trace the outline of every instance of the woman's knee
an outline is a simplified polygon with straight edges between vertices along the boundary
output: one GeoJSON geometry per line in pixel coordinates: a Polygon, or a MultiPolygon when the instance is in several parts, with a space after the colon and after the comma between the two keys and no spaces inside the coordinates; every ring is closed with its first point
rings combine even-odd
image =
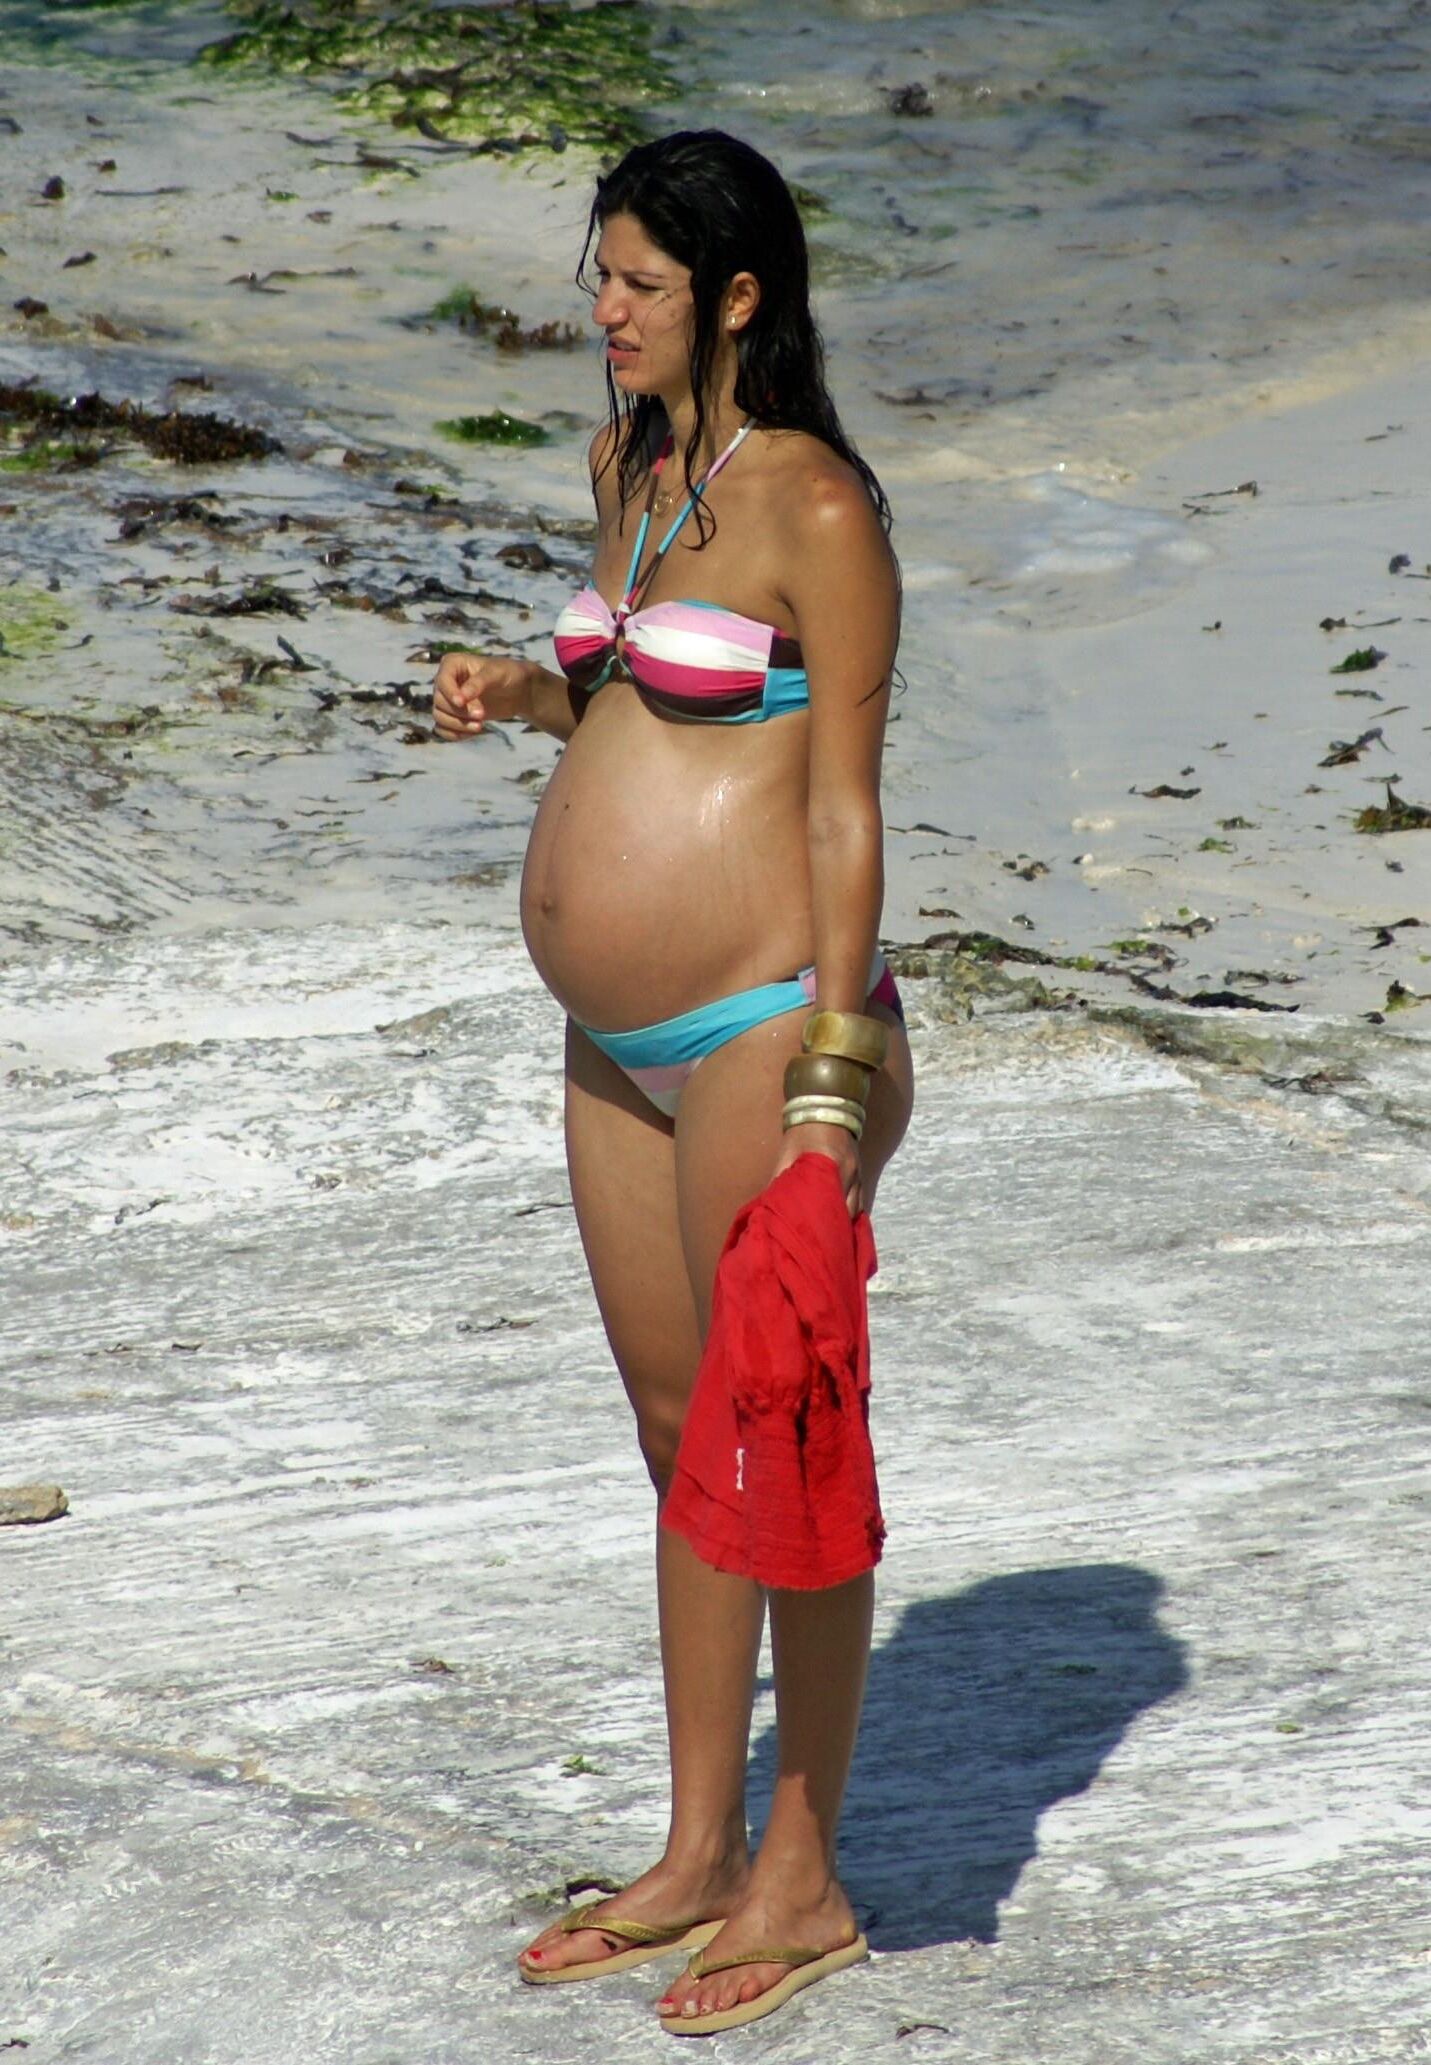
{"type": "Polygon", "coordinates": [[[673,1477],[683,1418],[683,1413],[665,1405],[655,1410],[636,1409],[638,1444],[658,1499],[664,1498],[673,1477]]]}

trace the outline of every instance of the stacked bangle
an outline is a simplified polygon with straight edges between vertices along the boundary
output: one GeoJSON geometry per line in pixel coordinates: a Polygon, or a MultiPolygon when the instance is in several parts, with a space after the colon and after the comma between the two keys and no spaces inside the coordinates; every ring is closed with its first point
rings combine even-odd
{"type": "Polygon", "coordinates": [[[864,1107],[870,1073],[856,1063],[831,1055],[801,1053],[787,1063],[784,1075],[784,1094],[787,1099],[807,1095],[848,1099],[864,1107]]]}
{"type": "Polygon", "coordinates": [[[804,1124],[832,1124],[845,1127],[857,1141],[862,1135],[864,1123],[863,1107],[852,1099],[807,1095],[787,1099],[782,1113],[782,1131],[804,1124]]]}
{"type": "Polygon", "coordinates": [[[871,1071],[883,1065],[888,1047],[888,1028],[884,1021],[860,1014],[825,1011],[817,1011],[807,1020],[802,1037],[803,1052],[846,1058],[871,1071]]]}
{"type": "Polygon", "coordinates": [[[858,1014],[822,1011],[812,1014],[802,1033],[802,1054],[791,1059],[785,1070],[782,1130],[809,1123],[837,1124],[846,1128],[858,1142],[863,1130],[866,1101],[870,1076],[884,1061],[889,1033],[884,1021],[858,1014]]]}

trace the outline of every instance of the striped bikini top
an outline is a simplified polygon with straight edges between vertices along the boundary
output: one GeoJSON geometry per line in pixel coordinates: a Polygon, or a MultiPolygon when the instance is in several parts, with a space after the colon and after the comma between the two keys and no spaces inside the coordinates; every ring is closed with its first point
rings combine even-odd
{"type": "Polygon", "coordinates": [[[771,626],[706,601],[666,601],[643,609],[636,606],[700,496],[738,448],[754,424],[750,418],[698,482],[643,573],[637,578],[650,527],[659,477],[674,447],[669,435],[656,461],[622,599],[614,613],[593,585],[585,586],[562,610],[553,632],[558,664],[573,686],[590,694],[607,683],[619,660],[650,706],[670,714],[712,722],[749,723],[808,706],[809,690],[799,643],[771,626]]]}

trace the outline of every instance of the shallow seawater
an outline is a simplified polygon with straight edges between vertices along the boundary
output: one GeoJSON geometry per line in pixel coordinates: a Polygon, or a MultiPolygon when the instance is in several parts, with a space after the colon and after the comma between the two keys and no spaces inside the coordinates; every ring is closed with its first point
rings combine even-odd
{"type": "MultiPolygon", "coordinates": [[[[1422,229],[1431,203],[1431,27],[1421,9],[1231,0],[1151,12],[1138,0],[1052,5],[793,4],[774,8],[708,0],[664,10],[700,85],[678,108],[683,120],[731,127],[766,149],[824,205],[809,221],[835,383],[843,410],[892,490],[913,559],[951,543],[956,561],[1005,544],[1004,590],[1041,621],[1121,615],[1157,600],[1172,569],[1148,542],[1130,478],[1157,450],[1273,401],[1331,391],[1426,340],[1431,263],[1422,229]],[[1072,475],[1090,496],[1076,516],[1096,538],[1070,540],[1067,508],[1049,496],[1016,539],[1002,535],[1011,477],[1072,475]],[[1045,599],[1053,566],[1063,577],[1056,602],[1045,599]]],[[[980,613],[981,597],[966,590],[959,609],[980,613]]]]}
{"type": "Polygon", "coordinates": [[[1186,421],[1255,384],[1273,354],[1282,380],[1289,348],[1310,360],[1384,329],[1423,298],[1431,270],[1420,229],[1431,194],[1431,27],[1421,10],[1354,4],[1310,8],[1283,0],[1176,7],[1152,17],[1143,4],[754,7],[715,0],[694,10],[668,9],[689,43],[703,89],[680,112],[744,129],[826,204],[811,226],[821,274],[842,287],[833,331],[871,397],[973,438],[978,457],[999,468],[1023,459],[1133,460],[1169,411],[1186,421]]]}

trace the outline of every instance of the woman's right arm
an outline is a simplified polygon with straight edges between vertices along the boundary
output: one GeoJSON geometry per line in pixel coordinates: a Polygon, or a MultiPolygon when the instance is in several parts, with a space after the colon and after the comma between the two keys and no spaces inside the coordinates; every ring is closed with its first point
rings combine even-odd
{"type": "MultiPolygon", "coordinates": [[[[487,721],[522,720],[561,740],[569,740],[582,716],[588,697],[569,685],[565,677],[531,661],[458,652],[444,656],[435,680],[434,721],[439,738],[450,742],[480,735],[487,721]]],[[[619,489],[611,463],[612,430],[604,424],[590,440],[588,459],[599,525],[620,521],[619,489]]]]}
{"type": "Polygon", "coordinates": [[[434,723],[439,738],[452,742],[480,735],[489,721],[527,721],[560,740],[569,739],[577,724],[577,713],[566,678],[530,660],[485,656],[465,651],[446,654],[437,671],[434,693],[434,723]]]}

